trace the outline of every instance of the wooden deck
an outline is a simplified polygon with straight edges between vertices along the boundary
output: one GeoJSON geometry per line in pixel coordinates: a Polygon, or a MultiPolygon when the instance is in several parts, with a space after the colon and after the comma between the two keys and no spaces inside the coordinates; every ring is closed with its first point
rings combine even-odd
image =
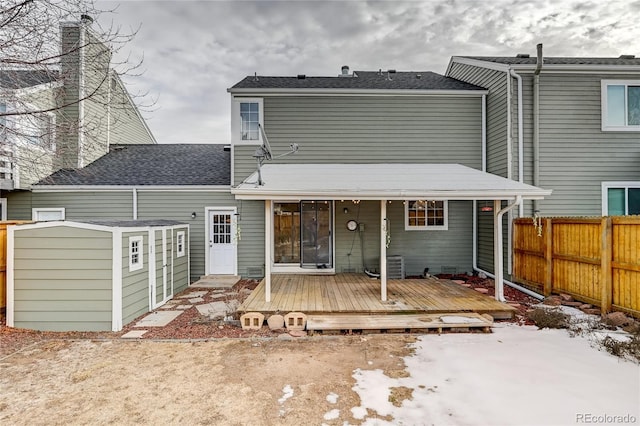
{"type": "Polygon", "coordinates": [[[497,319],[511,318],[516,310],[507,304],[499,302],[492,298],[448,280],[442,280],[435,278],[419,279],[387,280],[388,301],[384,302],[380,301],[380,281],[360,274],[313,275],[273,274],[271,280],[271,302],[265,302],[265,285],[263,280],[238,309],[242,312],[260,312],[264,314],[299,312],[307,314],[339,313],[344,314],[411,314],[473,312],[490,315],[497,319]]]}

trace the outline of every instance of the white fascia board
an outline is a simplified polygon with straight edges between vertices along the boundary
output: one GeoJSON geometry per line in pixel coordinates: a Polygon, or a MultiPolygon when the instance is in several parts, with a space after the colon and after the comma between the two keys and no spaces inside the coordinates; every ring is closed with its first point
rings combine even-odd
{"type": "Polygon", "coordinates": [[[231,185],[213,185],[209,186],[201,185],[178,185],[156,186],[114,185],[33,185],[30,190],[35,193],[58,192],[85,192],[90,191],[97,192],[130,191],[135,189],[139,192],[148,191],[169,191],[192,192],[201,192],[205,191],[216,192],[229,192],[231,185]]]}
{"type": "Polygon", "coordinates": [[[70,221],[47,221],[45,222],[40,222],[24,224],[17,224],[15,229],[18,231],[25,229],[36,229],[56,227],[67,227],[83,229],[100,231],[109,232],[113,232],[116,227],[112,227],[101,225],[78,222],[70,221]]]}
{"type": "MultiPolygon", "coordinates": [[[[573,64],[546,64],[543,57],[543,62],[542,71],[546,73],[551,71],[558,72],[577,72],[592,73],[596,72],[619,73],[640,73],[640,65],[617,65],[573,64]]],[[[517,72],[534,72],[537,64],[506,64],[469,58],[453,56],[451,59],[446,72],[447,77],[453,63],[457,63],[476,66],[489,69],[506,72],[512,69],[517,72]]]]}
{"type": "Polygon", "coordinates": [[[429,90],[407,89],[396,89],[392,90],[384,89],[334,89],[330,88],[308,89],[228,89],[233,96],[326,96],[480,96],[488,94],[488,90],[429,90]]]}
{"type": "Polygon", "coordinates": [[[456,200],[513,200],[520,196],[524,199],[531,200],[540,200],[547,196],[551,195],[552,190],[544,190],[532,192],[500,191],[455,191],[433,192],[398,191],[390,192],[379,192],[375,193],[367,192],[345,192],[335,193],[318,191],[299,193],[293,193],[289,191],[270,191],[267,193],[260,193],[259,191],[243,190],[232,191],[236,199],[245,200],[261,200],[270,199],[282,201],[296,201],[308,199],[335,200],[353,199],[360,200],[378,200],[382,199],[389,200],[426,199],[437,201],[456,200]]]}
{"type": "Polygon", "coordinates": [[[449,65],[445,74],[447,76],[453,63],[457,63],[462,64],[475,66],[498,71],[507,72],[509,71],[509,65],[500,63],[469,58],[465,57],[453,56],[450,61],[449,65]]]}

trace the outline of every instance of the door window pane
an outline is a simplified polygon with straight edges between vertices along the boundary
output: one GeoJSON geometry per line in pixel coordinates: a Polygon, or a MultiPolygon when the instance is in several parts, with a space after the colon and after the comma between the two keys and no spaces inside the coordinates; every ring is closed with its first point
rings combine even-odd
{"type": "Polygon", "coordinates": [[[300,263],[300,203],[274,203],[274,210],[273,222],[274,230],[274,261],[276,264],[281,263],[300,263]]]}

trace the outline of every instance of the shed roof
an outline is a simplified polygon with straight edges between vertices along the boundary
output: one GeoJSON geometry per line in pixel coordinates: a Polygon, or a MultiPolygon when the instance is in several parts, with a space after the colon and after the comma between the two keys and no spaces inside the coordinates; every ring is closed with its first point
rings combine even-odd
{"type": "Polygon", "coordinates": [[[224,145],[214,144],[151,144],[137,145],[112,145],[108,153],[82,169],[62,169],[43,179],[34,186],[44,189],[48,186],[217,186],[230,184],[230,153],[224,149],[224,145]]]}
{"type": "Polygon", "coordinates": [[[277,199],[281,200],[318,199],[377,199],[474,200],[509,200],[521,196],[526,199],[541,199],[551,194],[552,190],[547,190],[525,184],[458,164],[266,164],[261,169],[263,184],[259,186],[257,171],[231,192],[239,199],[277,199]]]}
{"type": "Polygon", "coordinates": [[[233,93],[237,89],[296,89],[300,90],[307,89],[356,89],[401,90],[484,90],[484,88],[467,83],[429,71],[390,72],[384,71],[355,71],[353,75],[345,76],[316,77],[312,76],[294,76],[290,77],[280,76],[247,76],[228,90],[233,93]]]}

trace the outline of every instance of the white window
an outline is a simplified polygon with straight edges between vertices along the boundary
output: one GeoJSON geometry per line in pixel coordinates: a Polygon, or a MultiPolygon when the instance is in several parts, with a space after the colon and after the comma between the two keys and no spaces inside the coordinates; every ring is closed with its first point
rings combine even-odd
{"type": "Polygon", "coordinates": [[[48,221],[65,220],[65,208],[32,208],[32,221],[48,221]]]}
{"type": "Polygon", "coordinates": [[[232,124],[233,141],[243,143],[259,143],[261,139],[259,127],[263,122],[263,103],[261,98],[238,98],[233,101],[232,124]]]}
{"type": "Polygon", "coordinates": [[[608,216],[625,215],[640,215],[640,182],[603,182],[602,187],[602,215],[608,216]]]}
{"type": "Polygon", "coordinates": [[[176,245],[177,257],[181,257],[185,255],[185,232],[183,231],[178,231],[176,235],[176,245]]]}
{"type": "Polygon", "coordinates": [[[405,203],[405,230],[448,230],[448,201],[420,200],[407,200],[405,203]]]}
{"type": "Polygon", "coordinates": [[[143,236],[134,236],[129,238],[129,272],[139,270],[143,268],[143,236]]]}
{"type": "Polygon", "coordinates": [[[601,84],[602,120],[602,131],[640,131],[640,80],[603,80],[601,84]]]}

